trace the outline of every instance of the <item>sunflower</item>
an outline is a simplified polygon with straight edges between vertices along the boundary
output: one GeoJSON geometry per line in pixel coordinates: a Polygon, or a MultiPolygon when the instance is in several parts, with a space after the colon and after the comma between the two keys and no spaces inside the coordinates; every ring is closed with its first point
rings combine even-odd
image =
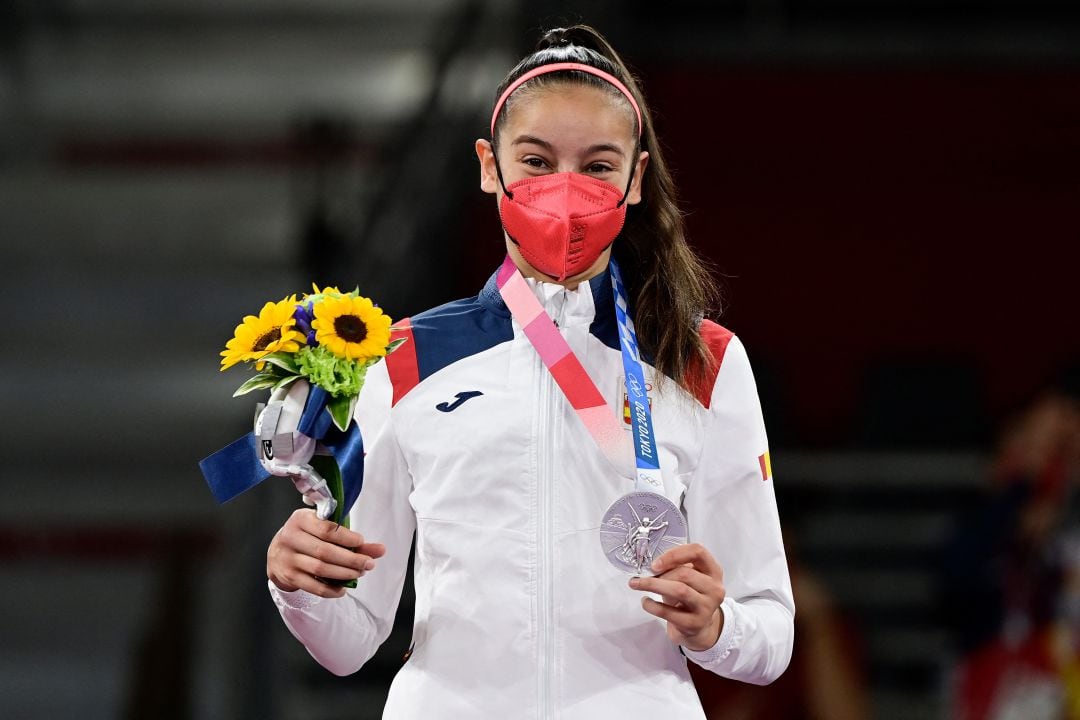
{"type": "MultiPolygon", "coordinates": [[[[305,340],[304,335],[296,329],[293,314],[296,308],[296,296],[290,296],[278,302],[267,302],[263,307],[258,317],[251,315],[246,316],[241,324],[237,326],[233,338],[227,342],[226,349],[220,353],[223,357],[221,370],[225,370],[239,362],[256,361],[274,352],[297,352],[305,340]]],[[[263,363],[257,363],[256,369],[261,371],[263,363]]]]}
{"type": "Polygon", "coordinates": [[[347,295],[339,297],[327,297],[315,304],[312,327],[316,332],[316,341],[338,356],[346,359],[362,361],[384,356],[390,343],[390,331],[391,319],[368,298],[347,295]]]}
{"type": "Polygon", "coordinates": [[[313,282],[312,285],[313,291],[313,295],[320,296],[324,295],[331,296],[342,296],[348,294],[343,292],[336,286],[325,286],[324,288],[320,289],[317,284],[313,282]]]}

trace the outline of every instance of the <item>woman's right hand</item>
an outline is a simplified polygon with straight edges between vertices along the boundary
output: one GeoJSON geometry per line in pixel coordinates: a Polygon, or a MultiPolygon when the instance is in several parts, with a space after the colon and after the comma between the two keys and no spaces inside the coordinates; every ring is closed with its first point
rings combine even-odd
{"type": "Polygon", "coordinates": [[[317,578],[323,578],[346,581],[358,578],[375,568],[375,559],[383,556],[387,550],[381,543],[367,543],[361,535],[329,520],[320,520],[312,509],[301,508],[295,511],[273,538],[267,551],[267,576],[280,590],[289,592],[301,589],[324,598],[335,598],[344,596],[345,588],[326,584],[317,578]]]}

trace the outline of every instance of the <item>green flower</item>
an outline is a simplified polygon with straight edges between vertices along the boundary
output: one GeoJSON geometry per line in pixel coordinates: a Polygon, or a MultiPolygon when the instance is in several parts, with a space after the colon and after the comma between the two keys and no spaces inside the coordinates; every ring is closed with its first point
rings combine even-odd
{"type": "Polygon", "coordinates": [[[377,358],[361,362],[340,357],[324,346],[303,347],[296,353],[295,357],[300,375],[307,378],[313,384],[322,388],[335,397],[347,397],[357,395],[363,385],[367,369],[377,358]]]}

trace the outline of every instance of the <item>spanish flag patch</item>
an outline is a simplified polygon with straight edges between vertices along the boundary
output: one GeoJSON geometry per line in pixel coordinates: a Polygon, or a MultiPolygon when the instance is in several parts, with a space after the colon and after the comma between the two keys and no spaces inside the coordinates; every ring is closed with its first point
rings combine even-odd
{"type": "Polygon", "coordinates": [[[758,457],[759,464],[763,481],[767,481],[772,478],[771,460],[769,451],[768,451],[758,457]]]}

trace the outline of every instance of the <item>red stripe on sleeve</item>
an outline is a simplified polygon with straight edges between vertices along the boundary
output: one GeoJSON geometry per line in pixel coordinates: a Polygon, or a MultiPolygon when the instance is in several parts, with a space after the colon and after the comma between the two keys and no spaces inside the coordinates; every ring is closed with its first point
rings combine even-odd
{"type": "Polygon", "coordinates": [[[706,408],[710,408],[712,391],[728,345],[733,335],[731,331],[707,319],[700,324],[699,332],[711,355],[710,367],[699,376],[693,388],[695,397],[706,408]]]}
{"type": "Polygon", "coordinates": [[[392,340],[403,338],[407,341],[385,358],[388,372],[393,388],[392,406],[397,404],[399,400],[414,388],[419,382],[419,373],[416,349],[409,317],[395,323],[395,328],[390,335],[392,340]]]}

